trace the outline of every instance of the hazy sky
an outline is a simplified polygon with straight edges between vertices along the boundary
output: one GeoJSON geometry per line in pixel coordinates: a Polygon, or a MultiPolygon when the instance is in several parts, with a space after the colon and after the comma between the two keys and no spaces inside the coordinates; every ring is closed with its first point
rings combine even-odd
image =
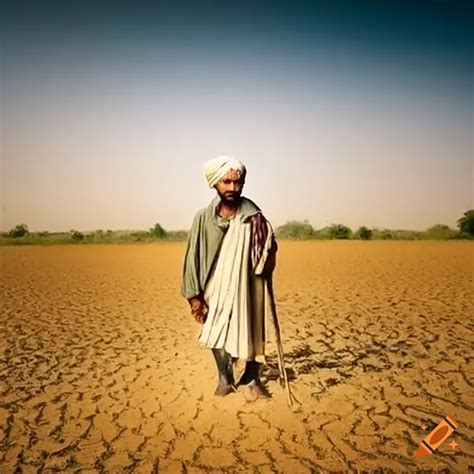
{"type": "Polygon", "coordinates": [[[202,174],[202,163],[220,154],[233,154],[247,165],[248,173],[244,194],[254,200],[276,227],[290,220],[308,220],[316,228],[342,222],[355,230],[359,226],[422,229],[441,222],[456,228],[456,220],[474,206],[473,135],[472,2],[453,1],[369,1],[259,2],[175,1],[163,2],[21,1],[1,2],[1,185],[2,231],[24,222],[33,230],[147,229],[157,222],[167,229],[189,229],[193,215],[214,197],[202,174]]]}

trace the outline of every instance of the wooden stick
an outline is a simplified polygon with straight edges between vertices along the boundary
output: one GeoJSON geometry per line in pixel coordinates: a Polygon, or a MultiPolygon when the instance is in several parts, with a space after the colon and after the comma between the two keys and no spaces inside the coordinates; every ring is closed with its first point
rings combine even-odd
{"type": "Polygon", "coordinates": [[[272,276],[270,276],[266,279],[267,287],[270,299],[270,306],[273,320],[273,324],[275,332],[277,348],[279,370],[280,372],[280,382],[283,375],[286,392],[288,405],[291,407],[293,403],[293,400],[298,401],[294,396],[291,391],[289,385],[287,374],[284,362],[284,356],[283,347],[281,341],[281,335],[274,294],[272,276]]]}

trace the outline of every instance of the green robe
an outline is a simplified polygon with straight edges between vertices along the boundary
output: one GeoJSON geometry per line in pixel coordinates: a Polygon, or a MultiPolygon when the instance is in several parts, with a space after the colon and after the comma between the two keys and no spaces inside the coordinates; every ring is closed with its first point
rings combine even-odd
{"type": "MultiPolygon", "coordinates": [[[[200,209],[194,218],[189,236],[188,237],[183,269],[181,288],[181,295],[188,299],[203,293],[214,266],[217,260],[221,244],[228,227],[229,221],[218,216],[218,206],[221,200],[217,194],[207,208],[200,209]]],[[[241,208],[241,212],[248,218],[260,211],[260,208],[251,200],[242,196],[241,208]]]]}

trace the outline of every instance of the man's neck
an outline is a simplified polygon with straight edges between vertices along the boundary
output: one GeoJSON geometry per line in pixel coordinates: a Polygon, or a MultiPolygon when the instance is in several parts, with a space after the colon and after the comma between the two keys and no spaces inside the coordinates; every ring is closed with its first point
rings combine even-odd
{"type": "Polygon", "coordinates": [[[239,208],[241,203],[240,201],[234,204],[227,204],[221,201],[221,202],[218,209],[219,211],[219,215],[224,218],[226,218],[233,217],[239,208]]]}

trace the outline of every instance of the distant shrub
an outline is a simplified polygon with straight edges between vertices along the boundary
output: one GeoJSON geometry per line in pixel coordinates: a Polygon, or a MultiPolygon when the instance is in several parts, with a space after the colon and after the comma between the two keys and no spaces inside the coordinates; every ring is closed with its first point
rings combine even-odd
{"type": "Polygon", "coordinates": [[[373,234],[372,230],[371,230],[364,226],[361,226],[357,231],[355,235],[358,238],[362,240],[369,240],[372,238],[373,234]]]}
{"type": "Polygon", "coordinates": [[[23,237],[29,234],[28,226],[25,224],[19,224],[9,231],[8,231],[7,235],[8,237],[17,238],[23,237]]]}
{"type": "Polygon", "coordinates": [[[324,240],[329,239],[331,238],[330,233],[330,229],[329,225],[318,230],[315,230],[313,235],[315,239],[319,239],[324,240]]]}
{"type": "Polygon", "coordinates": [[[384,240],[390,240],[394,238],[395,237],[394,232],[388,229],[383,229],[380,233],[380,238],[384,240]]]}
{"type": "Polygon", "coordinates": [[[275,233],[277,238],[284,238],[305,239],[309,239],[313,237],[315,232],[313,228],[310,223],[306,220],[302,222],[296,221],[289,221],[285,224],[276,228],[275,233]]]}
{"type": "Polygon", "coordinates": [[[455,230],[446,225],[438,224],[433,226],[426,230],[423,234],[423,238],[428,239],[436,239],[443,240],[452,239],[457,237],[459,233],[455,230]]]}
{"type": "Polygon", "coordinates": [[[167,239],[170,240],[178,241],[182,241],[186,240],[188,236],[188,232],[184,230],[179,230],[177,231],[168,231],[167,234],[167,239]]]}
{"type": "Polygon", "coordinates": [[[146,231],[136,231],[130,233],[130,237],[135,241],[141,241],[145,240],[150,239],[150,233],[146,231]]]}
{"type": "Polygon", "coordinates": [[[154,237],[160,239],[166,238],[167,234],[167,231],[158,223],[156,223],[153,228],[150,228],[150,234],[154,237]]]}
{"type": "Polygon", "coordinates": [[[76,241],[80,241],[84,240],[84,234],[83,234],[80,232],[75,230],[71,230],[70,233],[71,238],[76,241]]]}
{"type": "Polygon", "coordinates": [[[351,237],[352,232],[350,228],[342,224],[332,224],[329,228],[329,237],[332,239],[347,239],[351,237]]]}

